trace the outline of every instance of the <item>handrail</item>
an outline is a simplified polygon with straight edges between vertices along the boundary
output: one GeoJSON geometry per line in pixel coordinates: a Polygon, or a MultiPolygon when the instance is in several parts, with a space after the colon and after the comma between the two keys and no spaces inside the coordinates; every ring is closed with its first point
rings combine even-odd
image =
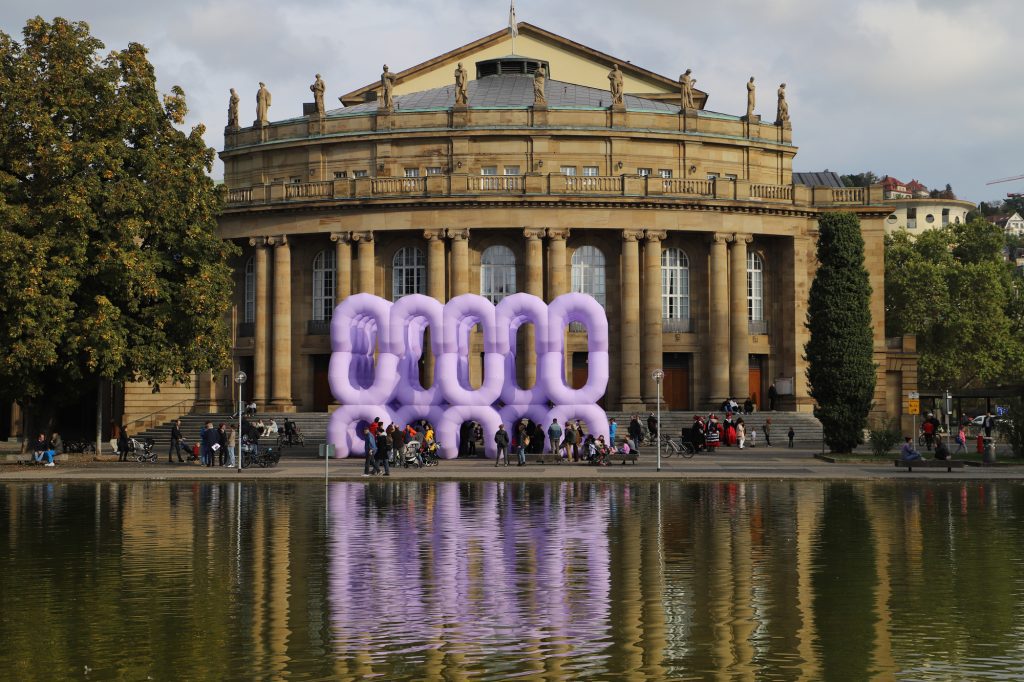
{"type": "Polygon", "coordinates": [[[141,417],[132,420],[133,425],[157,414],[171,410],[187,403],[194,403],[196,398],[188,398],[150,413],[141,417]]]}

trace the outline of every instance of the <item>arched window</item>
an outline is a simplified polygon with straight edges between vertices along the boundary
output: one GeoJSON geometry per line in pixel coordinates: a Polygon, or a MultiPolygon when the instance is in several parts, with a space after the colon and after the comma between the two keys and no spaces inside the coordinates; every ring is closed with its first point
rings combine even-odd
{"type": "Polygon", "coordinates": [[[256,267],[254,257],[250,257],[246,263],[244,271],[244,294],[243,323],[254,323],[255,319],[255,297],[256,275],[256,267]]]}
{"type": "Polygon", "coordinates": [[[335,300],[335,283],[336,279],[335,260],[335,253],[332,248],[318,253],[314,259],[313,264],[313,321],[326,321],[331,319],[335,300]]]}
{"type": "Polygon", "coordinates": [[[515,256],[512,250],[506,246],[496,245],[486,248],[481,257],[480,289],[481,295],[496,304],[509,295],[516,293],[516,263],[515,256]]]}
{"type": "Polygon", "coordinates": [[[426,266],[426,261],[423,251],[416,247],[404,247],[396,252],[393,257],[392,300],[397,300],[404,296],[412,294],[425,294],[426,266]]]}
{"type": "Polygon", "coordinates": [[[597,248],[586,244],[576,249],[573,253],[571,263],[572,291],[589,294],[599,302],[602,306],[606,305],[605,274],[605,255],[597,248]]]}
{"type": "Polygon", "coordinates": [[[751,322],[759,322],[764,320],[764,295],[763,278],[764,262],[760,254],[754,251],[749,251],[747,258],[748,317],[751,322]]]}
{"type": "Polygon", "coordinates": [[[690,315],[689,302],[689,263],[687,255],[681,248],[666,248],[661,255],[663,317],[664,321],[686,321],[669,323],[677,325],[688,323],[690,315]]]}

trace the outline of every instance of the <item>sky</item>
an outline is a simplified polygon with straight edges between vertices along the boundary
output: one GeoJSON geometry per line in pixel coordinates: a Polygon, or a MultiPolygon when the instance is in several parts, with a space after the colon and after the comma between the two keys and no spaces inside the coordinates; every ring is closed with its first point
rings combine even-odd
{"type": "MultiPolygon", "coordinates": [[[[739,115],[745,110],[745,82],[752,74],[760,85],[758,113],[774,120],[774,89],[785,81],[796,143],[800,147],[793,170],[853,173],[868,170],[941,188],[950,183],[959,197],[977,202],[1024,191],[1024,180],[986,187],[986,181],[1024,174],[1022,61],[1017,34],[1024,21],[1024,2],[1017,0],[654,0],[516,0],[517,18],[671,78],[690,67],[709,98],[708,109],[739,115]]],[[[182,85],[189,101],[188,124],[205,123],[207,144],[221,150],[230,87],[236,87],[242,99],[240,120],[253,120],[258,81],[264,81],[273,94],[272,121],[300,115],[315,73],[323,74],[329,108],[343,94],[378,78],[383,62],[397,72],[508,26],[508,0],[180,0],[154,3],[111,0],[4,0],[0,5],[0,30],[19,38],[26,19],[36,15],[85,21],[110,50],[138,41],[147,47],[162,91],[182,85]]],[[[212,174],[223,175],[219,161],[212,174]]]]}

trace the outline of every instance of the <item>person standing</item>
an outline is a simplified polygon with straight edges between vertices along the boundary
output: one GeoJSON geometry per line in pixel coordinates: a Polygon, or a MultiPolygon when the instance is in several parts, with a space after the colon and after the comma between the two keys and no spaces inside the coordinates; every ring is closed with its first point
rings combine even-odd
{"type": "Polygon", "coordinates": [[[794,440],[795,434],[794,430],[792,426],[790,426],[787,434],[788,438],[788,447],[793,449],[794,445],[794,440]]]}
{"type": "Polygon", "coordinates": [[[228,424],[226,428],[226,445],[228,460],[226,467],[233,468],[236,466],[235,454],[237,433],[236,432],[232,425],[228,424]]]}
{"type": "Polygon", "coordinates": [[[376,457],[379,463],[383,465],[384,476],[390,476],[388,456],[391,446],[389,437],[384,428],[379,428],[376,435],[377,452],[376,457]]]}
{"type": "Polygon", "coordinates": [[[218,457],[218,465],[222,467],[224,466],[227,460],[227,440],[226,425],[225,423],[221,423],[218,428],[218,445],[219,447],[217,451],[218,457]]]}
{"type": "Polygon", "coordinates": [[[986,438],[991,438],[994,425],[994,419],[992,416],[990,411],[986,411],[985,416],[982,421],[982,427],[984,431],[986,438]]]}
{"type": "Polygon", "coordinates": [[[497,447],[497,453],[494,467],[498,467],[503,457],[504,459],[504,465],[508,467],[508,454],[509,438],[508,434],[505,430],[503,424],[500,424],[494,436],[494,441],[497,447]]]}
{"type": "Polygon", "coordinates": [[[617,423],[615,419],[611,418],[609,422],[609,446],[613,448],[615,447],[617,427],[617,423]]]}
{"type": "Polygon", "coordinates": [[[658,439],[658,419],[652,411],[647,418],[647,425],[650,438],[653,443],[658,439]]]}
{"type": "Polygon", "coordinates": [[[565,430],[563,443],[566,451],[566,457],[570,463],[575,461],[575,457],[578,453],[578,449],[576,441],[577,435],[576,430],[567,424],[566,430],[565,430]]]}
{"type": "Polygon", "coordinates": [[[130,448],[130,440],[128,435],[126,426],[122,425],[119,430],[119,434],[117,442],[117,448],[119,455],[119,461],[124,462],[128,460],[128,452],[130,448]]]}
{"type": "Polygon", "coordinates": [[[364,471],[363,476],[368,478],[371,474],[376,475],[380,472],[376,462],[376,456],[377,450],[376,439],[368,428],[364,428],[363,432],[365,461],[364,459],[364,471]]]}
{"type": "Polygon", "coordinates": [[[770,447],[771,445],[770,439],[771,427],[772,422],[770,417],[765,422],[762,429],[767,446],[770,447]]]}
{"type": "Polygon", "coordinates": [[[214,457],[217,450],[221,448],[219,444],[220,436],[219,431],[213,427],[212,421],[207,421],[204,427],[202,438],[204,445],[205,456],[204,465],[208,467],[214,466],[214,457]]]}
{"type": "Polygon", "coordinates": [[[517,455],[518,462],[516,466],[524,466],[526,462],[525,454],[528,441],[526,426],[526,419],[521,420],[517,429],[516,439],[517,455]]]}
{"type": "Polygon", "coordinates": [[[746,431],[744,422],[742,418],[738,418],[735,425],[736,435],[739,449],[745,449],[746,431]]]}
{"type": "Polygon", "coordinates": [[[774,381],[770,386],[768,390],[768,407],[769,411],[775,411],[778,393],[774,381]]]}
{"type": "Polygon", "coordinates": [[[643,440],[643,429],[638,416],[634,414],[631,418],[628,428],[628,433],[634,444],[637,448],[643,440]]]}
{"type": "Polygon", "coordinates": [[[556,419],[553,418],[552,421],[547,430],[548,439],[551,445],[551,452],[557,455],[562,438],[562,430],[556,419]]]}
{"type": "Polygon", "coordinates": [[[180,427],[181,422],[180,419],[176,419],[172,424],[171,430],[170,445],[168,453],[168,461],[169,463],[173,462],[172,453],[176,453],[180,463],[184,461],[181,455],[181,445],[182,433],[180,427]]]}
{"type": "Polygon", "coordinates": [[[392,446],[395,458],[395,466],[401,466],[404,459],[404,454],[406,439],[406,435],[403,429],[399,428],[398,428],[397,424],[391,434],[392,446]]]}
{"type": "Polygon", "coordinates": [[[956,440],[958,447],[956,453],[958,454],[962,452],[966,454],[966,427],[961,424],[958,429],[956,440]]]}

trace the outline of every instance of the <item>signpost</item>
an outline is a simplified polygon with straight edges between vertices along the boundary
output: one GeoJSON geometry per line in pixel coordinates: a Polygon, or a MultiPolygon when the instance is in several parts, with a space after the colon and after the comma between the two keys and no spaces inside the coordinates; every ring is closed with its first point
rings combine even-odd
{"type": "Polygon", "coordinates": [[[919,392],[915,391],[911,391],[908,395],[908,413],[913,416],[912,425],[912,442],[916,444],[917,440],[916,416],[920,414],[920,407],[919,392]]]}

